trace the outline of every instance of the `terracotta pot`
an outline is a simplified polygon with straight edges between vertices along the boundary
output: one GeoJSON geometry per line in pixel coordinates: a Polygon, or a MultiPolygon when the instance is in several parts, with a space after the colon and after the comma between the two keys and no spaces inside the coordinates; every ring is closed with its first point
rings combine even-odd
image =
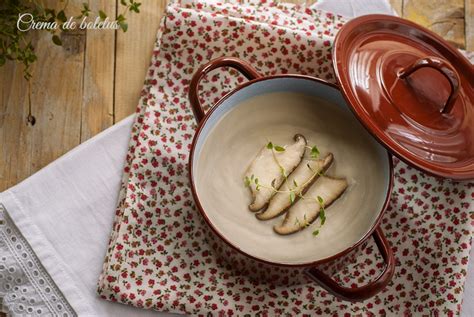
{"type": "MultiPolygon", "coordinates": [[[[395,264],[393,253],[379,225],[389,201],[393,179],[392,160],[386,149],[376,142],[351,113],[337,86],[309,76],[287,75],[263,77],[247,63],[235,58],[219,58],[204,65],[198,70],[191,81],[189,95],[195,116],[199,125],[192,144],[189,166],[192,191],[197,208],[208,225],[219,238],[242,255],[265,266],[291,269],[304,270],[316,283],[340,298],[352,301],[367,299],[385,288],[393,276],[395,264]],[[349,145],[353,143],[362,144],[360,151],[355,146],[354,161],[364,158],[370,166],[359,166],[366,171],[357,171],[359,179],[354,182],[354,191],[346,195],[350,197],[362,192],[365,197],[341,202],[338,208],[343,209],[340,213],[328,211],[328,220],[321,230],[320,236],[313,237],[304,230],[291,236],[280,236],[273,232],[271,224],[259,221],[246,207],[250,196],[242,181],[242,173],[248,163],[263,145],[257,136],[260,131],[273,131],[274,126],[280,128],[282,134],[302,128],[308,135],[316,131],[333,137],[335,150],[343,144],[349,145]],[[350,288],[339,285],[326,272],[333,273],[326,268],[339,268],[357,255],[372,236],[386,264],[379,277],[363,286],[350,288]],[[239,86],[220,100],[205,114],[198,97],[199,81],[210,71],[221,67],[231,67],[241,72],[249,81],[239,86]],[[337,113],[339,117],[330,118],[337,126],[325,126],[326,119],[318,119],[317,112],[322,110],[337,113]],[[287,106],[277,98],[270,102],[264,100],[283,92],[282,98],[296,95],[295,104],[287,106]],[[304,103],[305,98],[318,101],[314,103],[304,103]],[[260,101],[254,106],[248,106],[251,100],[260,101]],[[296,104],[301,96],[301,108],[296,104]],[[247,158],[246,162],[240,162],[240,158],[247,158]],[[350,133],[344,133],[346,126],[350,133]],[[320,122],[313,127],[312,122],[320,122]]],[[[344,172],[344,162],[348,162],[347,156],[335,152],[336,172],[344,172]]]]}

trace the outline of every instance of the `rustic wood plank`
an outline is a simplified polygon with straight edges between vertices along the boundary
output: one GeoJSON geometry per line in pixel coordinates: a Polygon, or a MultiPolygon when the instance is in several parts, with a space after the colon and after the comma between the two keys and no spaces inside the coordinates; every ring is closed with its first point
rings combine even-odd
{"type": "Polygon", "coordinates": [[[20,180],[25,178],[30,175],[30,161],[27,154],[31,146],[31,140],[28,136],[30,132],[31,127],[27,126],[26,119],[28,112],[28,107],[26,95],[27,87],[26,82],[23,77],[22,67],[17,65],[12,62],[8,62],[1,68],[0,85],[0,140],[1,144],[0,159],[2,163],[0,165],[0,191],[14,185],[20,180]]]}
{"type": "MultiPolygon", "coordinates": [[[[31,126],[26,125],[26,117],[28,113],[27,100],[27,87],[22,77],[22,68],[12,64],[2,67],[0,79],[0,140],[2,144],[0,172],[0,191],[15,184],[71,148],[117,121],[134,112],[150,57],[159,21],[166,4],[165,0],[152,3],[143,2],[140,14],[128,14],[129,30],[124,35],[120,30],[116,35],[104,30],[88,31],[87,36],[81,32],[65,36],[63,49],[50,44],[49,35],[42,31],[37,33],[42,35],[38,40],[37,50],[39,57],[32,86],[33,94],[33,110],[37,118],[37,125],[31,126]],[[114,58],[116,62],[115,69],[115,88],[110,78],[112,64],[114,58]],[[111,52],[112,40],[116,36],[116,53],[111,52]],[[53,77],[57,83],[51,83],[53,77]],[[114,121],[111,115],[115,115],[114,121]]],[[[468,50],[474,50],[474,0],[458,0],[447,3],[440,0],[433,1],[423,0],[390,0],[396,11],[405,17],[433,29],[449,40],[457,42],[459,46],[465,45],[468,50]]],[[[91,1],[90,7],[112,13],[118,1],[91,1]]],[[[72,8],[83,1],[71,1],[72,8]]],[[[292,0],[289,2],[300,3],[305,0],[292,0]]],[[[306,4],[312,4],[315,0],[306,0],[306,4]]]]}
{"type": "MultiPolygon", "coordinates": [[[[156,33],[167,2],[166,0],[159,0],[155,1],[142,1],[140,8],[141,14],[127,14],[128,26],[127,33],[117,32],[116,45],[115,94],[115,123],[135,112],[147,69],[149,65],[153,48],[155,43],[156,33]]],[[[121,9],[119,5],[117,9],[121,9]]]]}
{"type": "Polygon", "coordinates": [[[465,48],[466,44],[465,38],[464,5],[464,0],[453,0],[449,1],[441,0],[404,0],[403,7],[403,17],[413,21],[432,30],[440,35],[448,41],[460,48],[465,48]]]}
{"type": "MultiPolygon", "coordinates": [[[[85,141],[113,124],[114,98],[114,78],[115,74],[114,70],[115,64],[115,30],[106,29],[104,30],[91,30],[87,30],[84,73],[84,91],[82,105],[81,130],[81,142],[85,141]]],[[[115,19],[117,2],[108,0],[102,0],[98,1],[90,1],[90,7],[93,12],[98,12],[98,10],[102,10],[111,16],[111,20],[115,19]]],[[[93,21],[96,16],[91,16],[89,20],[93,21]]]]}
{"type": "MultiPolygon", "coordinates": [[[[50,34],[40,30],[36,35],[35,46],[38,60],[32,67],[33,78],[31,82],[32,112],[37,122],[33,125],[26,125],[26,119],[28,112],[28,91],[26,82],[22,79],[22,70],[20,66],[13,65],[1,70],[10,72],[8,76],[3,76],[2,89],[0,100],[2,100],[0,125],[2,144],[2,159],[4,163],[0,165],[0,192],[22,180],[76,146],[80,143],[81,109],[83,90],[83,76],[85,37],[85,33],[75,32],[61,35],[63,47],[52,44],[50,34]]],[[[69,2],[70,14],[76,14],[81,0],[74,0],[69,2]]],[[[58,3],[58,7],[62,7],[64,3],[58,3]]],[[[49,5],[57,2],[50,1],[49,5]]]]}
{"type": "Polygon", "coordinates": [[[465,19],[466,41],[466,50],[470,51],[474,51],[474,0],[465,0],[465,19]]]}
{"type": "MultiPolygon", "coordinates": [[[[160,20],[168,1],[162,0],[152,2],[142,2],[140,15],[128,15],[127,19],[129,26],[127,33],[118,32],[116,40],[116,65],[115,88],[115,122],[119,121],[135,111],[145,76],[147,70],[160,20]]],[[[286,0],[284,2],[301,3],[305,0],[286,0]]],[[[307,5],[313,4],[316,0],[306,0],[307,5]]]]}
{"type": "MultiPolygon", "coordinates": [[[[32,109],[36,119],[36,124],[30,128],[31,134],[32,146],[30,154],[30,160],[31,172],[35,172],[76,146],[80,143],[81,117],[81,111],[83,92],[83,79],[84,55],[86,36],[85,31],[75,31],[61,34],[63,46],[56,46],[52,43],[49,35],[42,31],[36,47],[39,61],[34,66],[34,74],[35,78],[32,82],[32,98],[33,104],[32,109]]],[[[82,2],[81,0],[74,0],[69,2],[67,13],[71,15],[77,15],[82,2]]]]}

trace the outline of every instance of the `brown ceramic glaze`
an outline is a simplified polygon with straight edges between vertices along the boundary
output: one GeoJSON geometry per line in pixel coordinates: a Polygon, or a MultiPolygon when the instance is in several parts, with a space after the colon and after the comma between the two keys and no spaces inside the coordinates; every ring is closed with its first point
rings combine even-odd
{"type": "Polygon", "coordinates": [[[380,227],[377,227],[373,234],[374,239],[383,258],[386,264],[385,270],[374,280],[363,286],[355,288],[350,288],[341,286],[316,267],[312,267],[307,271],[313,279],[321,286],[339,298],[351,301],[356,301],[372,297],[385,288],[387,284],[391,279],[394,273],[395,265],[395,260],[389,244],[384,235],[380,227]],[[362,293],[364,297],[360,297],[362,293]]]}
{"type": "Polygon", "coordinates": [[[241,72],[246,78],[250,80],[255,79],[261,77],[255,69],[249,64],[239,59],[231,57],[223,57],[214,60],[200,67],[198,71],[194,75],[190,83],[189,97],[193,112],[196,119],[199,124],[202,121],[205,115],[204,111],[200,104],[198,92],[199,84],[204,75],[215,69],[223,67],[231,67],[241,72]]]}
{"type": "Polygon", "coordinates": [[[324,288],[333,294],[343,299],[351,301],[364,300],[383,290],[390,281],[394,273],[395,261],[393,253],[379,226],[382,216],[388,205],[393,182],[393,170],[391,157],[389,154],[390,176],[388,189],[383,206],[379,212],[376,220],[368,232],[358,242],[341,252],[320,261],[300,264],[290,264],[271,262],[258,258],[244,252],[220,233],[211,221],[204,210],[197,194],[196,184],[193,173],[193,162],[196,143],[208,119],[221,104],[234,93],[257,82],[279,78],[286,78],[297,77],[306,79],[335,88],[336,86],[312,77],[297,75],[286,75],[266,77],[262,77],[247,63],[235,58],[223,57],[210,62],[200,67],[193,77],[189,89],[189,97],[199,125],[194,138],[190,154],[189,169],[192,192],[199,212],[216,235],[228,245],[248,258],[273,266],[286,267],[308,267],[307,274],[324,288]],[[365,286],[350,288],[346,288],[338,284],[324,272],[321,268],[329,263],[344,260],[350,255],[365,245],[372,235],[375,239],[386,265],[379,277],[365,286]],[[234,68],[242,72],[250,81],[238,87],[218,101],[206,115],[200,104],[198,92],[199,82],[205,74],[214,69],[227,66],[234,68]]]}
{"type": "Polygon", "coordinates": [[[439,71],[448,81],[451,87],[450,94],[446,102],[440,110],[440,113],[445,114],[449,114],[452,110],[459,92],[459,84],[460,80],[457,73],[450,64],[443,60],[437,57],[430,57],[432,56],[419,59],[412,64],[407,65],[406,67],[401,69],[398,73],[398,79],[408,79],[408,75],[409,76],[419,69],[425,67],[430,67],[439,71]]]}
{"type": "Polygon", "coordinates": [[[400,18],[382,15],[368,15],[351,20],[340,30],[335,39],[333,59],[336,74],[343,94],[356,116],[369,131],[390,151],[409,164],[436,176],[460,180],[474,179],[474,115],[473,110],[474,88],[474,68],[460,52],[434,33],[411,22],[400,18]]]}

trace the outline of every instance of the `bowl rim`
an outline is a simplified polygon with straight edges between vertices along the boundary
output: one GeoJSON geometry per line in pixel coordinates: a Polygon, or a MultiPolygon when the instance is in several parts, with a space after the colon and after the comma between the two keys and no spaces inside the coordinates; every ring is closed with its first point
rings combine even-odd
{"type": "MultiPolygon", "coordinates": [[[[297,79],[310,80],[317,84],[322,84],[337,90],[342,93],[338,86],[321,79],[306,75],[290,74],[265,76],[250,80],[238,86],[218,100],[206,114],[202,121],[198,123],[198,126],[192,141],[189,159],[188,170],[192,193],[197,209],[207,224],[216,235],[229,246],[245,256],[262,263],[284,267],[290,267],[294,268],[309,267],[324,264],[341,257],[349,253],[358,247],[370,237],[376,228],[380,226],[382,218],[389,204],[393,185],[394,174],[393,159],[391,153],[384,148],[387,154],[389,173],[389,177],[387,191],[385,195],[385,200],[377,216],[375,221],[369,230],[356,242],[349,247],[333,255],[319,260],[300,263],[287,263],[271,261],[250,254],[244,251],[231,241],[224,236],[214,225],[207,215],[201,204],[197,191],[196,185],[194,181],[193,167],[193,163],[195,155],[195,148],[204,126],[207,124],[208,120],[214,111],[231,96],[241,90],[253,84],[263,81],[288,78],[297,79]]],[[[358,120],[355,116],[354,120],[358,120]]]]}

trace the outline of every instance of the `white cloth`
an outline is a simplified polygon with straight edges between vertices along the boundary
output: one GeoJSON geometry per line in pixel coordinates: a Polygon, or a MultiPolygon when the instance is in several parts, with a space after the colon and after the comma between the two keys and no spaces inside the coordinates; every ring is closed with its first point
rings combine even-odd
{"type": "Polygon", "coordinates": [[[77,315],[74,311],[38,260],[35,254],[25,239],[21,234],[0,203],[0,292],[1,304],[13,315],[44,316],[56,316],[71,317],[77,315]]]}
{"type": "Polygon", "coordinates": [[[56,284],[76,313],[80,316],[137,316],[156,315],[156,312],[137,309],[129,306],[115,304],[99,299],[95,292],[106,249],[119,189],[123,166],[128,144],[133,117],[129,117],[73,150],[18,185],[0,194],[0,201],[5,207],[9,215],[56,284]]]}
{"type": "MultiPolygon", "coordinates": [[[[5,207],[8,214],[31,247],[43,266],[76,313],[80,316],[154,316],[162,314],[113,303],[99,299],[96,294],[97,279],[101,271],[115,209],[133,118],[129,117],[73,150],[18,185],[0,194],[0,201],[5,207]]],[[[364,0],[339,1],[319,0],[315,7],[350,17],[370,13],[394,14],[387,1],[364,0]]],[[[474,316],[474,268],[471,261],[469,269],[469,277],[466,288],[463,310],[465,316],[474,316]]]]}

